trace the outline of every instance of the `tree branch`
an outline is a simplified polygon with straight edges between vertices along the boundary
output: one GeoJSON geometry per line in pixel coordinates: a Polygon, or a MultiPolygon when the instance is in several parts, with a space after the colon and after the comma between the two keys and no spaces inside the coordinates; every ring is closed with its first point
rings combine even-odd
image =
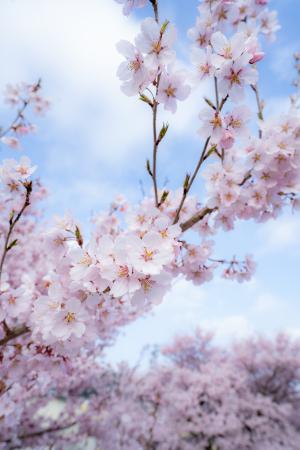
{"type": "Polygon", "coordinates": [[[178,208],[176,214],[173,224],[176,224],[179,220],[180,213],[181,211],[187,196],[196,177],[205,159],[205,155],[210,139],[210,137],[208,137],[205,143],[198,162],[191,178],[190,178],[186,187],[184,187],[182,198],[178,208]]]}
{"type": "Polygon", "coordinates": [[[22,326],[22,327],[11,330],[8,332],[7,333],[5,337],[0,340],[0,346],[6,345],[9,341],[14,339],[20,336],[29,332],[30,332],[30,329],[26,326],[22,326]]]}
{"type": "Polygon", "coordinates": [[[187,231],[189,229],[194,226],[194,225],[200,221],[207,215],[217,210],[217,207],[213,208],[207,208],[208,207],[205,208],[194,215],[189,219],[185,222],[183,222],[180,226],[183,232],[187,231]]]}

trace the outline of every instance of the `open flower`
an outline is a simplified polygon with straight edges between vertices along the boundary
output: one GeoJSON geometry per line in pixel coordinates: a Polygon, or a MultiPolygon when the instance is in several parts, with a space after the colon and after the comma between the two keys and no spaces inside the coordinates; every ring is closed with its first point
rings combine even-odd
{"type": "Polygon", "coordinates": [[[163,73],[161,77],[157,97],[157,102],[164,104],[165,109],[175,113],[177,109],[177,100],[181,101],[185,100],[188,96],[190,92],[190,88],[188,85],[184,84],[185,80],[185,76],[180,72],[176,72],[171,74],[167,74],[163,73]]]}
{"type": "Polygon", "coordinates": [[[147,1],[148,0],[115,0],[117,3],[125,5],[123,7],[123,14],[125,15],[129,15],[135,7],[136,8],[141,8],[145,6],[147,1]]]}
{"type": "Polygon", "coordinates": [[[148,68],[152,70],[158,70],[162,66],[171,63],[175,57],[175,53],[172,47],[176,38],[176,31],[173,25],[168,24],[163,31],[162,28],[153,18],[146,18],[141,25],[141,32],[137,37],[135,42],[138,49],[147,55],[145,61],[148,68]]]}
{"type": "Polygon", "coordinates": [[[83,335],[86,329],[86,325],[85,323],[88,317],[87,314],[79,299],[70,299],[65,303],[63,308],[56,314],[53,326],[52,332],[58,339],[65,340],[69,339],[74,334],[78,339],[83,335]]]}
{"type": "Polygon", "coordinates": [[[126,61],[121,63],[118,69],[117,74],[119,78],[123,81],[121,88],[123,92],[127,95],[135,95],[140,91],[144,90],[149,82],[149,73],[145,66],[143,57],[141,53],[138,48],[137,48],[128,41],[122,40],[117,44],[117,48],[120,53],[126,58],[126,61]]]}

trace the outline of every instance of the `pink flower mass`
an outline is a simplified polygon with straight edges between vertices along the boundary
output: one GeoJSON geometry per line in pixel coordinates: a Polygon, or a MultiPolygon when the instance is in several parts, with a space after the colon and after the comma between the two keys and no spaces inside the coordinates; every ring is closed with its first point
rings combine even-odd
{"type": "MultiPolygon", "coordinates": [[[[143,134],[141,142],[150,149],[144,172],[151,187],[136,204],[122,195],[111,199],[110,209],[92,215],[90,232],[70,213],[50,219],[43,216],[48,192],[40,180],[39,168],[26,156],[14,157],[22,150],[21,141],[36,131],[34,116],[46,115],[51,103],[43,96],[41,79],[33,84],[9,84],[4,92],[5,104],[13,110],[12,121],[0,127],[0,143],[13,157],[2,157],[0,171],[0,450],[16,449],[57,450],[72,448],[114,450],[300,450],[300,344],[283,333],[273,339],[255,338],[237,342],[232,346],[215,346],[210,335],[198,330],[192,335],[175,338],[170,345],[153,352],[147,367],[130,367],[126,362],[114,367],[106,362],[104,353],[126,326],[154,311],[158,304],[162,303],[176,281],[184,280],[198,287],[218,277],[240,283],[251,281],[257,266],[254,254],[239,255],[239,248],[233,248],[230,258],[219,255],[217,236],[235,229],[240,221],[254,222],[258,228],[265,222],[277,219],[281,213],[299,212],[300,171],[299,54],[294,56],[297,72],[296,89],[286,113],[276,110],[268,117],[259,87],[260,64],[268,50],[264,39],[273,40],[279,28],[276,11],[269,10],[269,0],[203,0],[199,2],[195,26],[188,30],[189,45],[181,43],[172,20],[161,20],[163,0],[116,0],[126,17],[139,8],[138,17],[150,11],[152,16],[143,18],[134,41],[121,40],[116,44],[121,62],[116,71],[124,95],[134,97],[148,111],[150,132],[143,134]],[[198,107],[194,123],[199,145],[193,170],[179,174],[183,182],[173,188],[161,184],[160,175],[164,168],[163,146],[170,134],[176,140],[176,122],[181,125],[182,112],[193,103],[198,107]],[[50,412],[53,402],[61,411],[55,416],[50,412]],[[178,56],[189,54],[191,63],[178,56]]],[[[118,124],[112,124],[111,132],[118,133],[118,124]]],[[[124,118],[125,123],[137,120],[134,116],[124,118]]],[[[190,150],[180,142],[184,156],[190,150]]]]}

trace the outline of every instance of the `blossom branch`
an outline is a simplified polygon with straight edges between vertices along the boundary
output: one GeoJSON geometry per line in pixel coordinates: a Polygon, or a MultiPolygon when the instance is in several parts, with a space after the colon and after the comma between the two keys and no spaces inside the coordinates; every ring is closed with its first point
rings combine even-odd
{"type": "Polygon", "coordinates": [[[16,225],[22,216],[25,210],[30,204],[30,197],[32,190],[32,183],[31,181],[29,182],[24,182],[24,186],[26,190],[26,194],[24,203],[21,209],[18,214],[14,217],[14,213],[12,213],[12,214],[9,221],[9,227],[8,232],[5,239],[4,245],[3,252],[0,262],[0,280],[1,282],[1,278],[4,264],[8,251],[16,244],[16,241],[9,242],[14,229],[16,225]]]}
{"type": "MultiPolygon", "coordinates": [[[[10,124],[6,129],[2,130],[0,130],[0,138],[1,138],[5,136],[11,131],[16,131],[18,128],[18,122],[23,120],[24,118],[24,112],[30,104],[30,97],[29,97],[22,100],[23,103],[20,109],[18,110],[17,114],[10,124]]],[[[41,87],[41,79],[40,79],[30,88],[32,89],[32,93],[36,93],[41,87]]]]}

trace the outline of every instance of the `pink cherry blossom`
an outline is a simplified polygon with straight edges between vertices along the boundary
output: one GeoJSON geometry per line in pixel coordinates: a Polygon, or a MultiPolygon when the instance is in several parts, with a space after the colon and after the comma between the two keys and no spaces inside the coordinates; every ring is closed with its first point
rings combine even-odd
{"type": "Polygon", "coordinates": [[[181,101],[185,100],[188,96],[190,92],[190,87],[185,84],[185,75],[179,72],[173,72],[175,73],[167,74],[163,73],[161,76],[159,86],[157,97],[157,101],[162,104],[164,104],[165,109],[175,113],[177,109],[177,100],[181,101]]]}

